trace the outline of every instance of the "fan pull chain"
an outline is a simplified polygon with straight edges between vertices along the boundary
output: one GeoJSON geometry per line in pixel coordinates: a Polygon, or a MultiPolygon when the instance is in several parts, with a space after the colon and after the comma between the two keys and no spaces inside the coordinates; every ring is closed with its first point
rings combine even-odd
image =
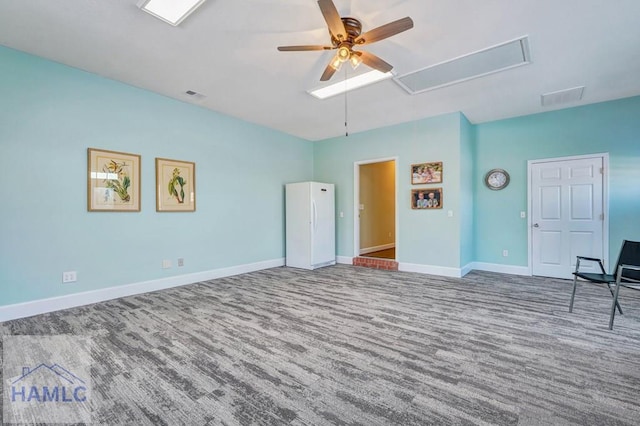
{"type": "Polygon", "coordinates": [[[345,99],[345,137],[349,137],[348,128],[348,102],[347,91],[348,93],[347,86],[347,67],[343,67],[345,68],[345,89],[344,93],[345,99]]]}

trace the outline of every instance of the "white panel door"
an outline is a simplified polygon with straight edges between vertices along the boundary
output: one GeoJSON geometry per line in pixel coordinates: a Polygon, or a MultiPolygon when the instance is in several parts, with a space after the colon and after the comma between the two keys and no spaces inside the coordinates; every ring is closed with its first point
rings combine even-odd
{"type": "MultiPolygon", "coordinates": [[[[576,255],[585,256],[603,259],[604,246],[603,241],[603,159],[599,157],[539,163],[533,163],[530,168],[531,178],[532,268],[533,275],[562,278],[572,278],[571,272],[575,269],[576,255]]],[[[586,271],[590,268],[596,272],[597,264],[581,263],[581,269],[586,271]]]]}

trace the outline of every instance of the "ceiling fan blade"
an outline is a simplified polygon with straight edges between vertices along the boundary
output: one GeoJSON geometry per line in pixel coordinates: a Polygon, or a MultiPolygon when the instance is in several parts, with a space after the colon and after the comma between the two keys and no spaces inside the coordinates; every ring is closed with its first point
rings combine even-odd
{"type": "Polygon", "coordinates": [[[355,39],[355,44],[359,44],[359,45],[372,43],[392,36],[410,29],[414,26],[412,19],[408,17],[403,18],[378,27],[366,32],[355,39]]]}
{"type": "Polygon", "coordinates": [[[332,0],[318,0],[318,4],[320,8],[324,18],[328,26],[330,32],[336,39],[341,40],[346,40],[346,31],[344,25],[336,8],[332,0]]]}
{"type": "Polygon", "coordinates": [[[279,46],[277,49],[280,51],[307,51],[326,50],[330,50],[334,48],[329,46],[315,45],[299,45],[297,46],[279,46]]]}
{"type": "Polygon", "coordinates": [[[358,53],[364,64],[372,68],[384,73],[391,71],[394,67],[380,58],[368,52],[360,51],[356,53],[358,53]]]}

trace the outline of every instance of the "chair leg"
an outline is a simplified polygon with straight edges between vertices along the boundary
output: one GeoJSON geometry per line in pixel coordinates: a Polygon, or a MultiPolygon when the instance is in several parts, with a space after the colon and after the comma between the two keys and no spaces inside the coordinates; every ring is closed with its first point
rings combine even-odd
{"type": "Polygon", "coordinates": [[[616,286],[616,287],[615,291],[613,295],[613,300],[611,310],[609,325],[609,330],[612,330],[614,321],[616,306],[617,305],[619,310],[618,297],[620,285],[619,282],[616,286]]]}
{"type": "MultiPolygon", "coordinates": [[[[623,315],[623,313],[620,305],[616,297],[615,299],[615,304],[617,307],[620,314],[623,315]]],[[[612,290],[609,283],[607,283],[607,285],[612,297],[614,297],[614,290],[612,290]]],[[[617,286],[616,289],[617,291],[617,286]]]]}
{"type": "Polygon", "coordinates": [[[572,313],[573,306],[576,289],[577,281],[577,276],[574,275],[573,286],[572,292],[569,309],[569,313],[572,313]]]}

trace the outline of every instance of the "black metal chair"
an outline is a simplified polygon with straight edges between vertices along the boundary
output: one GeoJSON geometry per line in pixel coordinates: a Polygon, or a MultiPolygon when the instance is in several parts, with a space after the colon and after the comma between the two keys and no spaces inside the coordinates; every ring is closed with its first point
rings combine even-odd
{"type": "Polygon", "coordinates": [[[576,267],[574,273],[573,287],[569,309],[572,313],[577,283],[579,277],[589,282],[599,284],[606,284],[613,298],[610,316],[609,329],[612,331],[615,314],[616,306],[621,315],[623,313],[618,300],[619,291],[620,287],[625,287],[637,290],[640,290],[640,242],[629,241],[625,240],[622,245],[618,260],[614,270],[615,274],[606,274],[602,260],[583,256],[577,256],[576,267]],[[581,260],[585,260],[598,263],[602,273],[588,273],[579,271],[581,260]]]}

